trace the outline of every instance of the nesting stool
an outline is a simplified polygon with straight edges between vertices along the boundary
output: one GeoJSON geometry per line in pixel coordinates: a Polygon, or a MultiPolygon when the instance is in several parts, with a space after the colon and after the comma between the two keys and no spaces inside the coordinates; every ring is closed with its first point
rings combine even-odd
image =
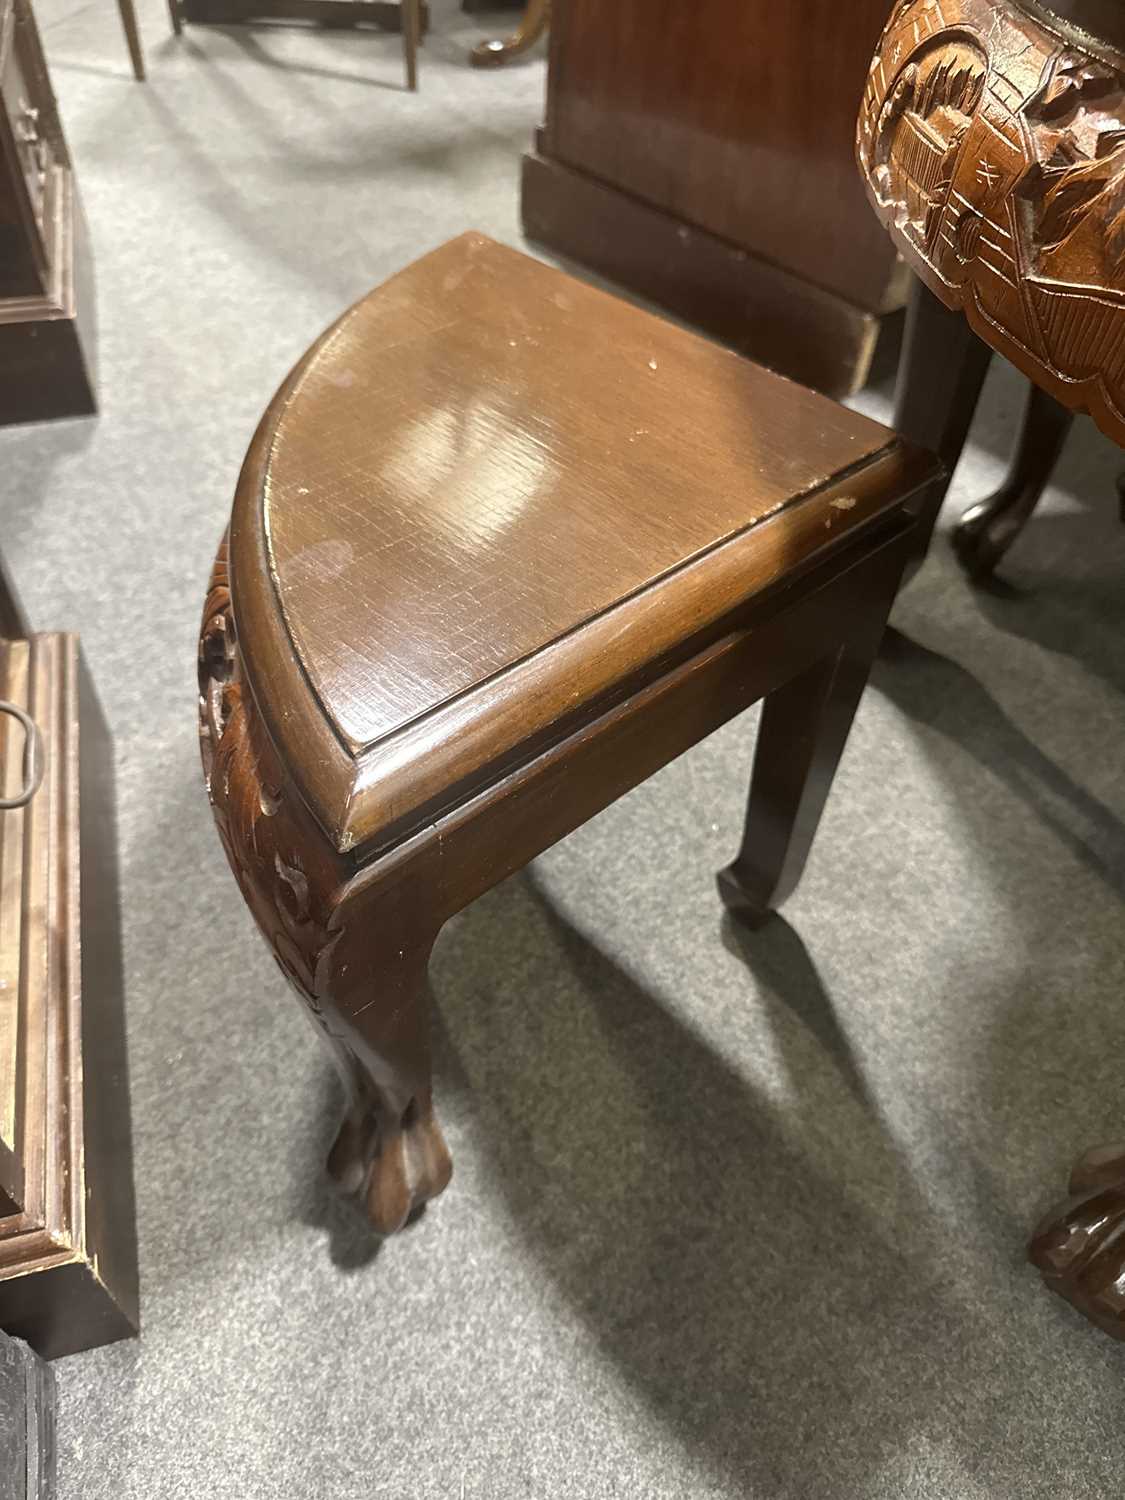
{"type": "Polygon", "coordinates": [[[452,1166],[432,1109],[426,970],[431,948],[445,920],[747,706],[764,697],[742,850],[719,879],[724,901],[752,921],[783,899],[797,881],[913,540],[916,515],[937,464],[878,425],[651,315],[472,233],[422,259],[359,302],[303,358],[272,401],[249,451],[206,603],[200,647],[201,735],[206,778],[221,839],[249,908],[334,1056],[346,1088],[346,1111],[328,1166],[341,1188],[361,1199],[376,1231],[392,1233],[446,1186],[452,1166]]]}

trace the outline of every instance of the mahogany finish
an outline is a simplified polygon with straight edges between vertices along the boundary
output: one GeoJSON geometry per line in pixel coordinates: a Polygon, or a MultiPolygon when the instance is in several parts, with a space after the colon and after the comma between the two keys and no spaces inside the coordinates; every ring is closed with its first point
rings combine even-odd
{"type": "Polygon", "coordinates": [[[1074,1167],[1069,1181],[1069,1198],[1052,1209],[1039,1224],[1031,1240],[1030,1255],[1048,1286],[1071,1302],[1080,1312],[1113,1337],[1125,1340],[1125,1279],[1121,1241],[1125,1228],[1125,1145],[1118,1143],[1089,1151],[1074,1167]]]}
{"type": "Polygon", "coordinates": [[[757,698],[785,688],[760,737],[747,845],[724,883],[728,901],[760,912],[796,879],[913,536],[914,512],[935,465],[883,429],[662,321],[477,235],[466,235],[411,266],[349,311],[300,362],[267,411],[246,461],[204,614],[200,651],[201,738],[208,785],[223,846],[251,910],[333,1053],[346,1088],[346,1115],[328,1169],[387,1234],[445,1187],[451,1168],[432,1104],[425,968],[446,919],[757,698]]]}
{"type": "MultiPolygon", "coordinates": [[[[924,283],[913,304],[895,426],[918,442],[931,440],[951,472],[964,440],[990,348],[1002,352],[1035,383],[1011,470],[998,494],[967,510],[954,537],[959,556],[972,575],[988,574],[1030,514],[1066,435],[1070,411],[1087,410],[1107,435],[1125,445],[1125,20],[1112,0],[898,0],[876,51],[859,117],[857,155],[872,203],[898,249],[924,283]]],[[[1070,1199],[1049,1214],[1034,1234],[1030,1254],[1048,1284],[1114,1337],[1125,1338],[1125,1147],[1091,1152],[1074,1168],[1070,1199]]],[[[931,530],[940,496],[935,490],[920,533],[931,530]]]]}
{"type": "MultiPolygon", "coordinates": [[[[972,577],[989,574],[1030,515],[1065,434],[1066,419],[1049,405],[1049,397],[1069,411],[1087,409],[1110,438],[1125,444],[1125,243],[1119,206],[1125,180],[1125,54],[1119,13],[1092,0],[1021,0],[899,0],[873,60],[859,121],[857,155],[872,203],[901,254],[929,290],[949,308],[963,311],[972,330],[1026,373],[1045,393],[1034,397],[1008,479],[997,495],[969,509],[955,537],[958,554],[972,577]]],[[[954,376],[932,374],[939,352],[923,344],[904,364],[904,384],[921,392],[954,376]]],[[[961,380],[980,389],[981,357],[963,342],[960,353],[950,345],[940,359],[967,361],[961,380]]],[[[952,470],[960,443],[942,454],[952,470]]]]}
{"type": "Polygon", "coordinates": [[[873,46],[886,15],[885,0],[793,0],[781,7],[767,0],[699,0],[691,6],[653,7],[648,0],[556,0],[552,9],[546,122],[523,178],[523,215],[527,233],[608,275],[787,374],[840,394],[863,383],[882,313],[900,304],[905,290],[893,251],[872,222],[855,179],[853,149],[855,112],[873,46]]]}

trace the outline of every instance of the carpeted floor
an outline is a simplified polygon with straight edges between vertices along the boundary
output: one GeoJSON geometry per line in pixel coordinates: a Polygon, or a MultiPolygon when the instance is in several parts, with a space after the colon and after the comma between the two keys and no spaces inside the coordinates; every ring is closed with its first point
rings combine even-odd
{"type": "MultiPolygon", "coordinates": [[[[174,42],[156,0],[143,11],[152,82],[134,86],[112,6],[50,0],[44,35],[91,225],[98,269],[102,412],[98,419],[0,432],[5,553],[38,625],[80,630],[117,737],[144,1332],[141,1340],[61,1361],[61,1500],[595,1497],[938,1497],[961,1500],[1118,1495],[1125,1466],[1125,1354],[1045,1293],[1023,1259],[1024,1237],[1082,1146],[1121,1134],[1125,1111],[1125,541],[1111,484],[1123,458],[1079,423],[1054,488],[993,593],[966,587],[943,544],[895,610],[895,633],[864,703],[806,879],[781,920],[745,941],[721,922],[712,879],[736,840],[753,733],[751,717],[718,734],[452,923],[436,956],[438,1095],[457,1170],[450,1192],[414,1229],[379,1250],[329,1196],[319,1169],[338,1109],[332,1073],[235,895],[199,785],[193,678],[198,609],[242,455],[264,404],[291,363],[343,306],[412,257],[471,225],[518,245],[517,162],[542,112],[542,57],[496,75],[469,71],[463,53],[483,27],[437,0],[417,97],[402,93],[398,41],[378,36],[192,30],[174,42]]],[[[997,479],[1021,393],[1010,370],[995,371],[948,513],[997,479]]],[[[861,401],[885,416],[885,385],[861,401]]]]}

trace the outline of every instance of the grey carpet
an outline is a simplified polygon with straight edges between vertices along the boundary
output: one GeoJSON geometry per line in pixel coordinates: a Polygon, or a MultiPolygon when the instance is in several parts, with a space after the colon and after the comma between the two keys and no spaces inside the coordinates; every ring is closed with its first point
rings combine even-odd
{"type": "MultiPolygon", "coordinates": [[[[1045,1293],[1023,1259],[1024,1237],[1082,1146],[1122,1133],[1125,946],[1125,542],[1111,486],[1122,457],[1080,423],[1043,512],[1012,554],[1005,590],[973,592],[941,546],[895,610],[893,639],[863,705],[806,879],[780,921],[746,941],[722,924],[711,879],[737,839],[753,718],[729,726],[452,923],[436,959],[438,1099],[457,1167],[452,1189],[417,1226],[378,1252],[319,1175],[338,1105],[331,1071],[235,895],[200,789],[192,673],[198,609],[240,461],[262,407],[291,362],[341,308],[398,266],[469,225],[518,244],[516,164],[542,112],[542,58],[493,76],[464,66],[464,48],[483,28],[437,0],[417,98],[401,93],[398,42],[377,36],[191,30],[174,43],[155,0],[143,12],[152,82],[133,85],[112,7],[52,0],[44,35],[91,223],[98,266],[102,404],[99,419],[0,432],[5,551],[37,624],[80,629],[118,741],[144,1337],[60,1362],[61,1499],[400,1497],[1047,1497],[1120,1494],[1125,1457],[1125,1354],[1045,1293]]],[[[1011,371],[995,372],[948,513],[997,479],[1021,392],[1011,371]]],[[[886,415],[885,385],[860,403],[886,415]]]]}

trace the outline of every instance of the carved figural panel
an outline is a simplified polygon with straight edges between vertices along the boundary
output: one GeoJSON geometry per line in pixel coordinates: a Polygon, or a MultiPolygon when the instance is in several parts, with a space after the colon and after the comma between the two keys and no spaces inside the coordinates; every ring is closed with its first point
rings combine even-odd
{"type": "Polygon", "coordinates": [[[1065,405],[1089,411],[1109,437],[1125,445],[1125,56],[1100,46],[1096,57],[1082,47],[1082,35],[1001,0],[901,0],[891,17],[871,67],[859,118],[858,158],[872,201],[904,257],[947,306],[963,308],[976,332],[1065,405]]]}

